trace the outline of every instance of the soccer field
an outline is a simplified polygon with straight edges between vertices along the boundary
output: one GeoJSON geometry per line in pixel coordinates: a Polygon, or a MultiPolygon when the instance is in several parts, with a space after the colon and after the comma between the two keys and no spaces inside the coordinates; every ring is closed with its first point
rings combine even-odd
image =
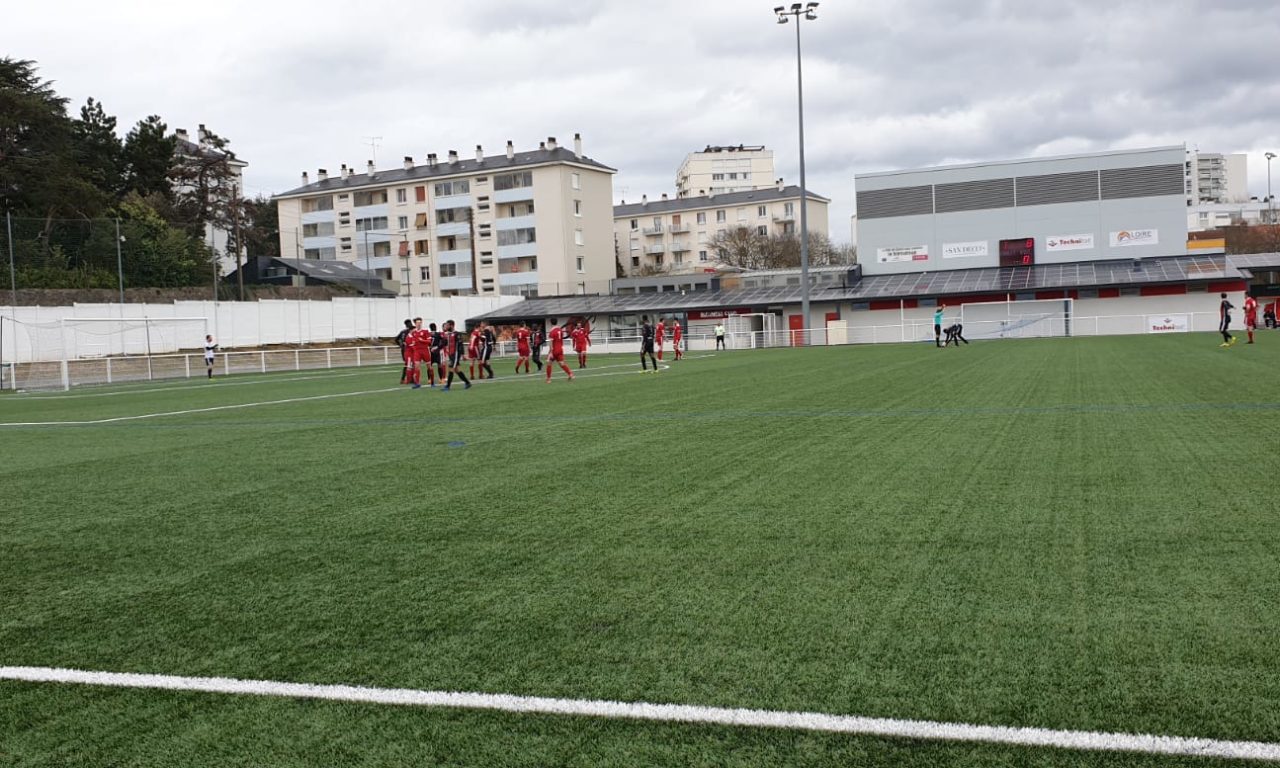
{"type": "MultiPolygon", "coordinates": [[[[984,342],[941,351],[925,344],[693,354],[658,374],[639,374],[634,357],[597,357],[576,381],[514,375],[503,359],[498,380],[447,393],[395,387],[398,367],[231,378],[0,396],[3,502],[0,506],[0,665],[844,715],[956,724],[1280,743],[1280,334],[1261,333],[1258,345],[1220,349],[1212,334],[984,342]]],[[[0,766],[637,766],[897,765],[1176,766],[1239,765],[1223,759],[735,725],[699,724],[0,679],[0,766]]]]}

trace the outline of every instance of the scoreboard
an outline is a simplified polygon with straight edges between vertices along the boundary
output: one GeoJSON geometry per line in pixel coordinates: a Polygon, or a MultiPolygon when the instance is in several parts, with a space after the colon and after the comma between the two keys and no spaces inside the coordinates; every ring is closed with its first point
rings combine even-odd
{"type": "Polygon", "coordinates": [[[1029,266],[1035,264],[1035,242],[1033,238],[1002,239],[999,243],[999,266],[1004,267],[1029,266]]]}

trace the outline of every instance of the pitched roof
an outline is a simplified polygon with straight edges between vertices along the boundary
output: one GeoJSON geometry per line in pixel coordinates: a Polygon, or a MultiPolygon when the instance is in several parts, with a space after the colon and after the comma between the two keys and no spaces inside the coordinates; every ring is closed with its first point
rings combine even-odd
{"type": "Polygon", "coordinates": [[[416,165],[407,170],[402,167],[376,171],[372,178],[367,174],[354,174],[343,180],[339,174],[275,195],[274,200],[292,197],[312,195],[326,192],[353,189],[369,186],[378,187],[427,179],[468,175],[484,172],[502,172],[522,168],[558,163],[567,163],[604,171],[610,173],[617,173],[615,169],[585,156],[578,156],[562,146],[553,150],[543,149],[526,152],[515,152],[513,158],[509,158],[504,154],[486,157],[481,161],[461,158],[455,163],[440,161],[435,165],[416,165]]]}
{"type": "MultiPolygon", "coordinates": [[[[713,196],[688,197],[628,204],[614,206],[614,218],[630,216],[706,208],[727,207],[748,203],[759,203],[800,197],[800,188],[794,184],[779,190],[774,186],[762,189],[720,194],[713,196]]],[[[807,190],[807,199],[830,203],[829,199],[807,190]]]]}

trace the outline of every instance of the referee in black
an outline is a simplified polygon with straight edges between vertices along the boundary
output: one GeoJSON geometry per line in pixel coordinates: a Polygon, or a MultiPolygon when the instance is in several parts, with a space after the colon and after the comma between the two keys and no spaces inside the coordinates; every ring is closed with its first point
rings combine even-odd
{"type": "Polygon", "coordinates": [[[654,354],[655,331],[654,326],[650,324],[648,316],[642,316],[641,341],[641,350],[640,357],[643,371],[647,371],[646,355],[648,355],[648,360],[653,362],[653,371],[658,372],[658,366],[654,354]]]}
{"type": "Polygon", "coordinates": [[[491,325],[483,322],[482,327],[480,354],[481,352],[480,367],[486,373],[491,380],[495,375],[489,361],[497,342],[497,337],[491,325]]]}
{"type": "Polygon", "coordinates": [[[403,365],[402,373],[401,384],[409,383],[410,367],[410,362],[406,357],[406,344],[405,340],[408,335],[413,329],[413,321],[407,318],[404,322],[404,328],[395,336],[395,341],[401,352],[403,365]]]}

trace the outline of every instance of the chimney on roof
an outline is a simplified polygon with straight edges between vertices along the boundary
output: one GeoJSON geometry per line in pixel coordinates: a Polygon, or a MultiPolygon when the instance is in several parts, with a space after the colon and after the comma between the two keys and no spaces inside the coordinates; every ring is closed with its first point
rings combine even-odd
{"type": "Polygon", "coordinates": [[[574,133],[574,151],[575,157],[580,158],[582,157],[582,139],[580,133],[574,133]]]}
{"type": "Polygon", "coordinates": [[[328,180],[328,174],[326,169],[320,168],[322,169],[318,169],[317,176],[318,182],[322,182],[328,180]]]}
{"type": "Polygon", "coordinates": [[[555,137],[552,136],[547,138],[546,145],[547,149],[553,151],[557,149],[557,143],[555,137]]]}
{"type": "Polygon", "coordinates": [[[779,192],[782,192],[784,189],[784,183],[783,178],[779,177],[776,181],[776,187],[779,192]]]}
{"type": "Polygon", "coordinates": [[[544,141],[540,141],[539,144],[539,150],[545,150],[546,148],[546,142],[544,141]]]}
{"type": "Polygon", "coordinates": [[[664,202],[665,201],[668,199],[668,195],[666,193],[662,193],[661,198],[664,202]]]}
{"type": "Polygon", "coordinates": [[[344,180],[348,179],[351,173],[351,172],[347,165],[344,162],[341,166],[341,178],[344,180]]]}
{"type": "Polygon", "coordinates": [[[308,172],[304,170],[302,173],[302,186],[306,186],[310,184],[308,172]]]}
{"type": "Polygon", "coordinates": [[[476,159],[478,163],[482,163],[484,160],[484,156],[482,148],[482,145],[478,144],[476,146],[476,159]]]}
{"type": "Polygon", "coordinates": [[[428,167],[435,168],[437,164],[437,155],[434,153],[429,153],[427,156],[428,167]]]}
{"type": "Polygon", "coordinates": [[[198,124],[198,140],[201,145],[207,144],[209,135],[204,124],[198,124]]]}
{"type": "Polygon", "coordinates": [[[371,180],[375,175],[375,168],[374,164],[372,160],[367,161],[367,175],[371,180]]]}
{"type": "Polygon", "coordinates": [[[176,137],[180,140],[185,141],[189,141],[189,134],[185,128],[178,128],[175,132],[176,137]]]}
{"type": "Polygon", "coordinates": [[[403,161],[404,170],[408,171],[412,170],[414,166],[413,159],[411,156],[404,156],[403,161]]]}
{"type": "Polygon", "coordinates": [[[456,150],[450,150],[448,153],[448,160],[450,164],[456,164],[458,161],[458,154],[456,150]]]}
{"type": "Polygon", "coordinates": [[[642,196],[641,205],[643,206],[647,205],[647,194],[643,194],[642,196]]]}
{"type": "Polygon", "coordinates": [[[509,139],[506,144],[506,155],[509,160],[514,159],[514,151],[513,142],[509,139]]]}

